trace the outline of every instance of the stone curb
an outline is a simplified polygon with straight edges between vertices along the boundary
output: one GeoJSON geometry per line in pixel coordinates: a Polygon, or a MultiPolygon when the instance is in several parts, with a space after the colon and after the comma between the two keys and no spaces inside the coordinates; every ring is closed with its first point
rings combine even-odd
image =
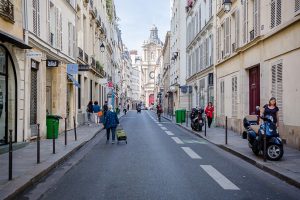
{"type": "Polygon", "coordinates": [[[232,149],[229,147],[225,145],[217,144],[210,140],[191,130],[184,126],[183,125],[172,122],[171,120],[163,116],[165,119],[188,131],[201,138],[204,139],[214,145],[234,155],[255,166],[260,169],[292,185],[300,189],[300,182],[297,181],[277,171],[276,171],[265,165],[260,163],[253,159],[249,157],[244,155],[241,153],[237,151],[232,149]]]}

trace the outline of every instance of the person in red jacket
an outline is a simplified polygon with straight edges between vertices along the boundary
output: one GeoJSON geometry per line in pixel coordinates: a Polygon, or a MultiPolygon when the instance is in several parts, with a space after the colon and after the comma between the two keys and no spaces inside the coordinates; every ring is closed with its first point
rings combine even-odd
{"type": "Polygon", "coordinates": [[[209,102],[205,110],[206,115],[207,117],[208,123],[208,127],[210,128],[212,123],[213,117],[214,108],[212,104],[212,102],[209,102]]]}

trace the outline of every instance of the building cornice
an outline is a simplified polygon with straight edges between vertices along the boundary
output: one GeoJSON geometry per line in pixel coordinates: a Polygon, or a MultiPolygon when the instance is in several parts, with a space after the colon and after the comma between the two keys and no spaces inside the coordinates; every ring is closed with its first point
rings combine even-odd
{"type": "Polygon", "coordinates": [[[211,73],[212,70],[213,72],[214,66],[215,65],[212,65],[207,68],[201,71],[194,74],[186,80],[187,84],[189,82],[191,82],[198,79],[199,78],[204,77],[202,76],[209,74],[207,73],[211,73]]]}

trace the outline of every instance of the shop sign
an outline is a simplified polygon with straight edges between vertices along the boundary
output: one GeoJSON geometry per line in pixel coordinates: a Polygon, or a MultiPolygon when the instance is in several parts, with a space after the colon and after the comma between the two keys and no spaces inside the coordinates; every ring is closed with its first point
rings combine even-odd
{"type": "Polygon", "coordinates": [[[56,60],[46,60],[46,66],[49,67],[58,67],[58,62],[60,61],[56,60]]]}
{"type": "Polygon", "coordinates": [[[78,73],[78,64],[67,64],[67,72],[68,74],[77,75],[78,73]]]}
{"type": "Polygon", "coordinates": [[[42,53],[40,52],[29,52],[25,54],[27,55],[25,56],[30,57],[42,57],[42,53]]]}

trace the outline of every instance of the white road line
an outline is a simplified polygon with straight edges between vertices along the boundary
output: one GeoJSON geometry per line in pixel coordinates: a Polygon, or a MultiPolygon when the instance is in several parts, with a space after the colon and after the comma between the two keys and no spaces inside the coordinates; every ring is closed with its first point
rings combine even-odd
{"type": "Polygon", "coordinates": [[[180,147],[193,159],[203,159],[189,147],[180,147]]]}
{"type": "Polygon", "coordinates": [[[177,137],[172,137],[173,140],[178,144],[184,144],[182,140],[177,137]]]}
{"type": "Polygon", "coordinates": [[[165,127],[161,126],[160,128],[163,130],[169,130],[165,127]]]}
{"type": "Polygon", "coordinates": [[[203,170],[220,185],[223,189],[228,190],[241,190],[238,187],[229,180],[217,170],[212,166],[210,165],[200,165],[203,170]]]}
{"type": "Polygon", "coordinates": [[[165,131],[167,135],[172,136],[175,134],[170,131],[165,131]]]}
{"type": "Polygon", "coordinates": [[[158,126],[164,126],[162,124],[158,123],[158,126]]]}

